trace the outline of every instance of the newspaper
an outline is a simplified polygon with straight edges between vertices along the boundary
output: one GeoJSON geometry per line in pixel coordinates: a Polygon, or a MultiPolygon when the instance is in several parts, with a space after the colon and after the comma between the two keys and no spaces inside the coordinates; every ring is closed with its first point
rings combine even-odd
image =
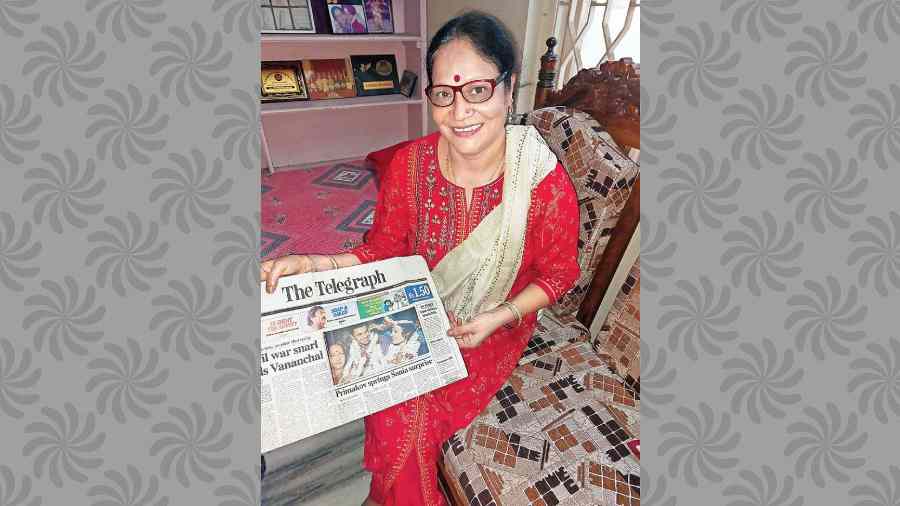
{"type": "Polygon", "coordinates": [[[467,373],[456,341],[446,335],[449,322],[424,258],[416,256],[398,258],[335,270],[282,277],[274,294],[262,291],[260,375],[261,379],[262,451],[266,452],[365,416],[466,377],[467,373]]]}

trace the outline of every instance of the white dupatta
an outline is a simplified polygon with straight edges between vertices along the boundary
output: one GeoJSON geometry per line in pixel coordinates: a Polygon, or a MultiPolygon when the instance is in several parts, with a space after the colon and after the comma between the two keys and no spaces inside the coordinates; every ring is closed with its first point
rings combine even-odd
{"type": "Polygon", "coordinates": [[[556,166],[557,158],[533,126],[508,125],[506,129],[506,163],[502,202],[486,216],[462,243],[446,254],[431,273],[446,309],[466,321],[478,313],[493,309],[507,298],[523,258],[527,221],[532,191],[556,166]]]}

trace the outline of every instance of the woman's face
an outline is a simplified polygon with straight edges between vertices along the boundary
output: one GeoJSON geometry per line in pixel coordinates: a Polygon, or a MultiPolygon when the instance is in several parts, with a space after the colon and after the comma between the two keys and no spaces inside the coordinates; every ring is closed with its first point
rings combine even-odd
{"type": "Polygon", "coordinates": [[[342,347],[337,344],[333,344],[329,349],[329,359],[332,369],[339,370],[343,369],[346,362],[346,356],[342,347]]]}
{"type": "Polygon", "coordinates": [[[324,309],[318,309],[312,316],[313,328],[321,330],[325,328],[326,320],[326,315],[324,309]]]}
{"type": "Polygon", "coordinates": [[[392,329],[391,337],[392,339],[392,343],[396,345],[397,344],[403,344],[404,340],[402,329],[399,325],[395,325],[392,329]]]}
{"type": "MultiPolygon", "coordinates": [[[[513,76],[510,87],[500,82],[495,89],[493,96],[488,101],[476,104],[470,104],[457,92],[453,104],[447,107],[432,106],[432,117],[444,138],[456,151],[464,155],[476,155],[504,138],[507,111],[512,102],[512,89],[515,85],[515,76],[513,76]]],[[[434,55],[432,74],[434,86],[441,85],[461,85],[470,81],[482,79],[496,79],[500,72],[494,64],[484,59],[467,39],[456,39],[442,46],[434,55]]]]}

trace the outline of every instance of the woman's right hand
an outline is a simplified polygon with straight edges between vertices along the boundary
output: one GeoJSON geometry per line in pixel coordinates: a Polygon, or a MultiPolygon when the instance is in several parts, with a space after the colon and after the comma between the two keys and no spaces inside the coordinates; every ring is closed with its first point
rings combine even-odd
{"type": "Polygon", "coordinates": [[[463,324],[462,320],[456,317],[454,313],[450,311],[449,311],[445,314],[447,314],[450,325],[450,329],[453,329],[463,324]]]}
{"type": "Polygon", "coordinates": [[[261,280],[266,282],[266,291],[271,294],[275,291],[279,277],[296,274],[301,274],[312,270],[312,262],[310,257],[306,255],[287,255],[277,258],[268,260],[261,263],[261,270],[260,274],[261,280]]]}

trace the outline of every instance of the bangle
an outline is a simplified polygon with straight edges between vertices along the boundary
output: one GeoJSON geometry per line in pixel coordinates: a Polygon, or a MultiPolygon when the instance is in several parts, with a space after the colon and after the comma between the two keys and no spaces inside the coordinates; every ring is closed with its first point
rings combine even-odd
{"type": "Polygon", "coordinates": [[[504,301],[500,303],[500,306],[503,306],[509,309],[513,314],[516,320],[516,326],[521,325],[522,319],[522,315],[520,311],[512,302],[508,301],[504,301]]]}
{"type": "Polygon", "coordinates": [[[308,258],[311,264],[312,272],[318,272],[318,270],[312,256],[308,255],[303,255],[306,256],[308,258]]]}
{"type": "Polygon", "coordinates": [[[338,270],[339,266],[336,260],[333,255],[329,255],[328,257],[332,265],[332,268],[336,270],[337,268],[338,270]]]}

